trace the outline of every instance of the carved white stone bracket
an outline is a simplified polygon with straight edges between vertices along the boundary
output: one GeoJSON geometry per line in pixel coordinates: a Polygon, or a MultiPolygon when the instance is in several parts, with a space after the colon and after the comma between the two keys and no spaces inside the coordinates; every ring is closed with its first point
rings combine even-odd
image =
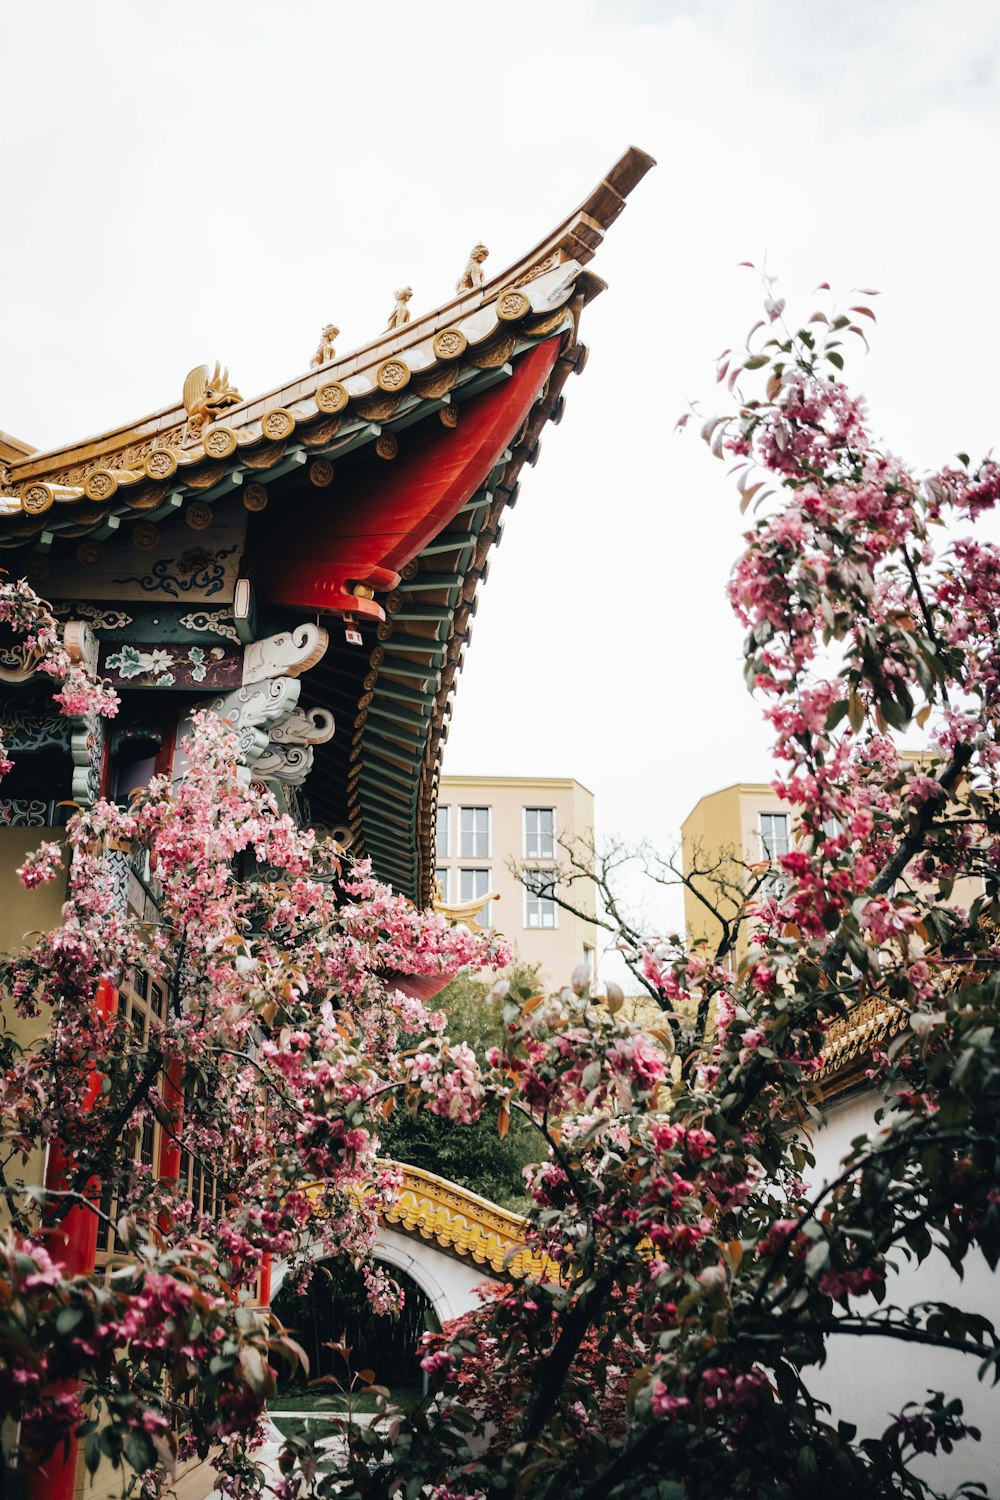
{"type": "Polygon", "coordinates": [[[312,624],[304,624],[292,630],[248,644],[244,653],[243,682],[245,686],[279,677],[297,677],[318,663],[326,653],[329,643],[328,633],[322,627],[312,624]]]}
{"type": "Polygon", "coordinates": [[[253,764],[253,775],[268,780],[275,780],[294,786],[302,785],[312,768],[314,753],[312,746],[274,744],[273,740],[262,755],[253,764]]]}
{"type": "Polygon", "coordinates": [[[281,723],[270,730],[271,741],[287,745],[314,745],[328,742],[333,737],[335,730],[334,715],[327,709],[316,707],[307,711],[297,710],[281,723]]]}
{"type": "Polygon", "coordinates": [[[63,631],[63,643],[71,662],[82,667],[91,678],[96,675],[98,663],[98,641],[89,623],[78,620],[68,620],[63,631]]]}
{"type": "MultiPolygon", "coordinates": [[[[20,642],[16,642],[0,651],[0,683],[21,684],[33,678],[45,654],[44,650],[20,642]]],[[[82,666],[87,674],[93,677],[96,673],[98,657],[98,642],[90,626],[84,621],[73,620],[67,622],[63,628],[63,642],[70,659],[74,664],[82,666]]]]}
{"type": "Polygon", "coordinates": [[[302,686],[295,677],[284,676],[252,685],[245,686],[210,701],[208,707],[212,712],[229,721],[238,734],[248,728],[255,729],[280,723],[295,710],[302,686]]]}
{"type": "Polygon", "coordinates": [[[269,743],[267,732],[263,730],[248,727],[238,732],[238,753],[240,761],[247,765],[255,763],[264,752],[268,749],[269,743]]]}
{"type": "Polygon", "coordinates": [[[37,648],[29,647],[21,641],[0,649],[0,682],[14,685],[29,681],[35,674],[44,653],[37,648]]]}

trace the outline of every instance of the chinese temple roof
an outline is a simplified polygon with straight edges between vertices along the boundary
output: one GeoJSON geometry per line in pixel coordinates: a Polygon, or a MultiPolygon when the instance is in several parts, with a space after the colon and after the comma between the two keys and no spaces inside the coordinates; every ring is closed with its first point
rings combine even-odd
{"type": "MultiPolygon", "coordinates": [[[[128,425],[42,453],[10,438],[0,448],[0,545],[8,571],[23,570],[43,595],[128,605],[130,627],[110,622],[100,665],[121,657],[120,641],[166,628],[169,610],[207,646],[216,631],[249,643],[265,628],[288,632],[299,618],[341,617],[346,624],[302,670],[300,710],[332,709],[337,733],[316,745],[308,792],[313,820],[346,832],[382,876],[417,901],[429,900],[433,876],[433,824],[441,750],[490,548],[500,540],[502,512],[516,501],[521,468],[536,461],[541,429],[562,415],[564,381],[586,361],[578,330],[582,309],[605,285],[585,267],[653,159],[632,147],[577,209],[528,255],[489,281],[470,259],[462,290],[444,306],[389,330],[344,358],[335,356],[332,329],[308,372],[246,401],[218,365],[191,371],[180,400],[128,425]]],[[[83,606],[93,620],[98,602],[83,606]]]]}

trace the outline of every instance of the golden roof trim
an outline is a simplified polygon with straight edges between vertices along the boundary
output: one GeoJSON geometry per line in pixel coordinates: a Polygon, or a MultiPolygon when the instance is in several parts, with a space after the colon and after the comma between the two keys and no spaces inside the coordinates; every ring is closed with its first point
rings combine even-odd
{"type": "Polygon", "coordinates": [[[885,1046],[908,1025],[909,1013],[878,998],[871,998],[854,1007],[847,1016],[836,1019],[828,1030],[821,1053],[822,1065],[816,1077],[825,1093],[836,1093],[853,1083],[863,1068],[863,1064],[875,1048],[885,1046]]]}
{"type": "Polygon", "coordinates": [[[502,1276],[521,1277],[555,1273],[547,1260],[525,1249],[525,1238],[529,1225],[527,1220],[454,1183],[422,1169],[401,1163],[391,1163],[402,1173],[402,1184],[393,1203],[382,1211],[381,1217],[388,1226],[401,1228],[436,1244],[441,1249],[489,1269],[502,1276]]]}
{"type": "MultiPolygon", "coordinates": [[[[525,315],[550,313],[565,305],[582,276],[587,300],[604,285],[583,270],[623,206],[626,196],[654,162],[651,156],[631,147],[583,203],[530,253],[476,291],[458,294],[442,305],[350,353],[252,399],[226,408],[225,425],[238,432],[240,443],[262,441],[260,424],[275,408],[288,410],[298,422],[317,416],[315,396],[320,387],[339,380],[355,398],[378,392],[377,372],[388,361],[406,354],[405,365],[413,376],[426,375],[442,359],[435,346],[439,334],[456,328],[471,345],[482,344],[510,325],[496,312],[500,297],[516,288],[525,315]]],[[[90,438],[41,453],[33,453],[11,463],[12,479],[19,486],[114,454],[143,441],[170,448],[181,461],[199,462],[203,456],[198,447],[184,447],[183,435],[188,416],[182,400],[145,417],[90,438]]]]}

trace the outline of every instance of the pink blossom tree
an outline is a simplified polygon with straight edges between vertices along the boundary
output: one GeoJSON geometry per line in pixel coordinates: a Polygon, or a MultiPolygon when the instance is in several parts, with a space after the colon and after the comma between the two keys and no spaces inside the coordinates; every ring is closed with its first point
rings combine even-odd
{"type": "MultiPolygon", "coordinates": [[[[483,1094],[474,1058],[443,1035],[445,1019],[399,989],[407,975],[443,975],[508,959],[506,948],[418,910],[375,880],[366,865],[346,861],[337,845],[295,825],[237,763],[235,737],[224,721],[197,712],[180,781],[158,776],[124,808],[104,800],[70,818],[65,846],[47,841],[18,871],[29,888],[69,870],[62,925],[0,962],[4,1012],[45,1022],[38,1041],[22,1047],[8,1025],[0,1059],[0,1182],[9,1226],[0,1269],[0,1410],[21,1424],[21,1463],[37,1469],[66,1438],[78,1433],[91,1468],[104,1456],[144,1474],[151,1492],[178,1460],[211,1451],[233,1494],[241,1493],[277,1360],[303,1356],[268,1315],[251,1307],[266,1258],[282,1257],[294,1277],[326,1255],[348,1255],[365,1269],[373,1301],[388,1313],[402,1294],[370,1257],[380,1206],[396,1177],[377,1160],[378,1126],[396,1093],[457,1121],[475,1117],[483,1094]],[[73,1217],[112,1219],[121,1264],[106,1281],[65,1253],[65,1225],[73,1217]],[[166,1003],[142,1015],[105,1001],[129,972],[158,987],[166,1003]],[[116,891],[113,865],[128,860],[145,892],[142,912],[127,910],[116,891]],[[157,1127],[173,1150],[173,1170],[157,1172],[135,1145],[157,1127]],[[49,1169],[44,1189],[23,1180],[29,1152],[48,1145],[49,1169]],[[425,1041],[407,1053],[401,1042],[416,1033],[425,1041]]],[[[23,583],[0,590],[0,612],[56,680],[64,712],[115,712],[114,693],[71,665],[46,606],[23,583]]]]}
{"type": "Polygon", "coordinates": [[[798,839],[781,863],[782,886],[759,882],[748,898],[751,939],[745,959],[727,929],[720,950],[669,942],[645,953],[643,971],[665,1014],[647,1033],[589,999],[585,984],[506,1010],[507,1040],[490,1059],[490,1085],[534,1123],[545,1148],[529,1180],[534,1206],[527,1243],[548,1269],[511,1287],[431,1342],[424,1363],[438,1396],[425,1413],[388,1423],[345,1489],[331,1459],[308,1480],[290,1472],[282,1500],[308,1495],[623,1497],[938,1495],[922,1464],[961,1442],[970,1481],[952,1494],[983,1494],[987,1479],[959,1399],[930,1387],[938,1350],[964,1355],[987,1384],[1000,1373],[1000,1339],[985,1312],[962,1301],[907,1301],[905,1269],[937,1256],[960,1272],[971,1258],[1000,1259],[1000,1036],[998,1032],[1000,553],[975,530],[1000,495],[1000,465],[961,461],[922,481],[872,439],[864,406],[841,382],[844,334],[859,334],[870,307],[824,311],[790,331],[772,294],[742,357],[724,356],[719,376],[737,399],[733,415],[710,419],[702,433],[718,457],[735,460],[742,505],[756,514],[729,590],[746,632],[747,679],[775,730],[779,793],[793,809],[798,839]],[[897,1017],[893,1044],[871,1060],[874,1122],[828,1181],[809,1181],[824,1099],[817,1080],[829,1026],[869,1001],[897,1017]],[[873,1439],[832,1415],[816,1396],[814,1374],[837,1346],[898,1341],[914,1351],[914,1395],[873,1439]],[[896,736],[915,725],[927,749],[919,761],[902,755],[896,736]]]}
{"type": "Polygon", "coordinates": [[[519,1110],[538,1133],[528,1240],[540,1268],[429,1342],[424,1363],[435,1394],[407,1417],[390,1409],[327,1449],[310,1433],[287,1441],[274,1491],[280,1500],[320,1497],[654,1499],[937,1495],[920,1461],[961,1443],[971,1481],[955,1493],[978,1494],[975,1437],[958,1401],[915,1371],[913,1398],[871,1439],[829,1413],[815,1394],[815,1373],[833,1347],[876,1339],[966,1356],[988,1382],[1000,1368],[1000,1341],[988,1316],[960,1301],[909,1302],[888,1270],[940,1256],[960,1271],[970,1258],[1000,1259],[1000,1055],[997,971],[1000,555],[975,529],[1000,494],[1000,467],[964,460],[923,481],[874,443],[863,406],[841,382],[843,340],[871,310],[824,311],[794,330],[771,294],[746,354],[721,364],[736,410],[704,425],[713,452],[736,461],[741,500],[756,513],[729,592],[746,630],[747,681],[764,702],[798,839],[781,861],[784,883],[752,894],[750,952],[663,943],[642,960],[663,1021],[646,1029],[590,998],[585,978],[549,998],[500,995],[505,1039],[488,1057],[452,1056],[434,1021],[383,992],[378,971],[473,955],[275,816],[234,772],[224,731],[200,726],[189,781],[173,794],[155,784],[125,813],[102,807],[75,820],[68,923],[4,976],[18,1005],[48,1005],[57,1019],[41,1065],[11,1059],[6,1086],[19,1146],[40,1136],[39,1098],[72,1148],[71,1194],[112,1166],[107,1131],[128,1104],[179,1130],[226,1184],[220,1216],[199,1218],[165,1186],[140,1179],[126,1193],[124,1229],[136,1243],[108,1341],[129,1351],[119,1386],[103,1381],[94,1337],[69,1326],[64,1310],[100,1305],[99,1289],[49,1270],[30,1222],[11,1250],[32,1351],[59,1347],[70,1369],[6,1353],[14,1401],[57,1400],[48,1382],[64,1373],[82,1381],[152,1489],[163,1444],[228,1444],[221,1461],[233,1493],[250,1493],[248,1434],[284,1333],[227,1304],[221,1282],[247,1282],[264,1250],[296,1256],[309,1236],[361,1254],[380,1184],[373,1160],[378,1111],[396,1088],[459,1122],[498,1100],[500,1129],[519,1110]],[[823,1117],[818,1075],[829,1026],[867,1001],[891,1008],[902,1023],[890,1048],[871,1062],[879,1112],[830,1180],[810,1185],[811,1133],[823,1117]],[[170,1021],[142,1048],[112,1019],[92,1025],[93,984],[124,960],[158,972],[171,991],[170,1021]],[[155,851],[164,918],[148,929],[113,920],[98,853],[136,840],[155,851]],[[179,1417],[159,1383],[164,1335],[143,1323],[145,1289],[166,1303],[197,1417],[179,1417]],[[191,1372],[193,1338],[176,1282],[207,1298],[209,1335],[224,1351],[214,1384],[191,1372]],[[156,1083],[172,1060],[184,1067],[183,1124],[156,1083]],[[919,765],[901,754],[896,737],[914,723],[929,749],[919,765]],[[252,857],[286,872],[275,885],[232,867],[252,857]],[[110,1077],[109,1099],[79,1107],[85,1079],[110,1077]],[[140,1399],[117,1415],[120,1389],[140,1399]]]}

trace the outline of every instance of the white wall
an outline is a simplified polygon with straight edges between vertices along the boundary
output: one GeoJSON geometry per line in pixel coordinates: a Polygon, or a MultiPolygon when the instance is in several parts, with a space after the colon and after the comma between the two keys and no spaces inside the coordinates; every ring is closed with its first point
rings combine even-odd
{"type": "Polygon", "coordinates": [[[438,1318],[442,1323],[468,1312],[479,1304],[474,1290],[485,1281],[497,1279],[492,1272],[470,1261],[460,1260],[436,1248],[429,1243],[383,1226],[375,1243],[373,1253],[376,1258],[403,1271],[414,1280],[431,1300],[438,1318]]]}
{"type": "MultiPolygon", "coordinates": [[[[474,1289],[485,1281],[498,1279],[493,1272],[471,1261],[461,1260],[444,1252],[420,1238],[383,1226],[380,1230],[372,1251],[374,1258],[402,1271],[411,1277],[430,1299],[441,1324],[469,1311],[479,1303],[474,1289]]],[[[283,1282],[287,1271],[287,1262],[278,1259],[273,1266],[271,1289],[272,1302],[283,1282]]]]}
{"type": "MultiPolygon", "coordinates": [[[[829,1360],[822,1369],[805,1371],[812,1392],[831,1405],[834,1417],[856,1423],[859,1437],[880,1435],[907,1402],[924,1400],[927,1390],[943,1390],[947,1396],[963,1399],[965,1419],[982,1430],[982,1442],[962,1441],[950,1455],[920,1461],[917,1471],[938,1486],[952,1488],[964,1480],[976,1479],[986,1484],[990,1497],[1000,1496],[1000,1389],[976,1381],[977,1359],[959,1354],[889,1339],[840,1337],[831,1340],[829,1360]]],[[[1000,1323],[1000,1279],[976,1253],[967,1259],[964,1279],[960,1281],[942,1255],[934,1254],[919,1267],[909,1268],[901,1252],[895,1256],[901,1270],[888,1274],[886,1303],[905,1306],[924,1300],[942,1300],[979,1312],[1000,1323]]],[[[873,1131],[878,1096],[870,1092],[830,1108],[828,1124],[814,1138],[815,1181],[824,1182],[836,1177],[839,1163],[854,1137],[873,1131]]],[[[875,1305],[867,1300],[856,1305],[867,1307],[875,1305]]]]}

